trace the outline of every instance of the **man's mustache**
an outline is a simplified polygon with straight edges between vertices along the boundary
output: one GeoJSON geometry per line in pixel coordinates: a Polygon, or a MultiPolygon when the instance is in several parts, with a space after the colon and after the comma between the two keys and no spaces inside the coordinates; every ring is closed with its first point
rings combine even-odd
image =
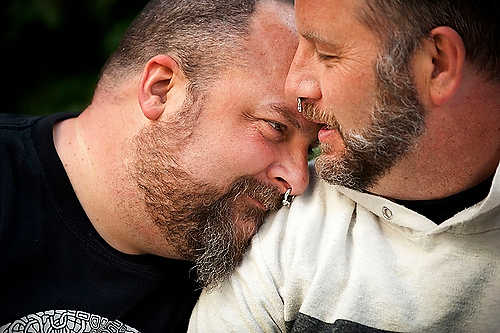
{"type": "Polygon", "coordinates": [[[235,201],[238,197],[246,195],[262,204],[266,211],[271,211],[278,210],[281,206],[282,195],[277,187],[272,185],[261,182],[252,177],[243,177],[234,183],[230,189],[227,194],[230,197],[234,197],[235,201]]]}
{"type": "Polygon", "coordinates": [[[336,119],[332,111],[327,109],[318,107],[316,104],[310,102],[304,101],[302,105],[302,115],[308,120],[315,123],[322,124],[322,128],[325,128],[337,130],[342,134],[340,125],[336,119]]]}

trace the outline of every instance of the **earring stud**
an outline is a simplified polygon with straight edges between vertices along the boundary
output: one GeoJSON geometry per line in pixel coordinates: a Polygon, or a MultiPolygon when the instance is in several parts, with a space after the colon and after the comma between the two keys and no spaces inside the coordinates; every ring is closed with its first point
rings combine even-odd
{"type": "Polygon", "coordinates": [[[299,97],[297,99],[297,109],[299,113],[302,113],[303,110],[302,105],[302,99],[303,98],[299,97]]]}
{"type": "Polygon", "coordinates": [[[291,204],[294,198],[294,196],[290,194],[292,190],[292,188],[288,188],[284,195],[284,197],[282,203],[283,206],[286,207],[290,207],[291,204]]]}

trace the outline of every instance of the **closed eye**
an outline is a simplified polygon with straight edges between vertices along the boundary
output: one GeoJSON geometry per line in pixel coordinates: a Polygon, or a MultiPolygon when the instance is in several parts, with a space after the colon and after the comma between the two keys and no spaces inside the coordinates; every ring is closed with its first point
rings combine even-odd
{"type": "Polygon", "coordinates": [[[337,56],[329,55],[317,52],[317,55],[320,60],[325,61],[333,60],[338,58],[337,56]]]}

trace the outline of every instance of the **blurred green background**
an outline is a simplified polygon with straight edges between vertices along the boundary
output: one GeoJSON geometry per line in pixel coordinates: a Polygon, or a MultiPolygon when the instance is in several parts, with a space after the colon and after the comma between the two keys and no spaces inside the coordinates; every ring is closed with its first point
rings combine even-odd
{"type": "Polygon", "coordinates": [[[2,91],[4,108],[1,112],[31,114],[35,115],[59,112],[73,112],[82,111],[89,103],[102,66],[107,58],[116,47],[127,26],[148,1],[144,0],[97,0],[85,1],[41,0],[4,0],[2,15],[2,29],[1,36],[3,72],[3,86],[2,91]]]}

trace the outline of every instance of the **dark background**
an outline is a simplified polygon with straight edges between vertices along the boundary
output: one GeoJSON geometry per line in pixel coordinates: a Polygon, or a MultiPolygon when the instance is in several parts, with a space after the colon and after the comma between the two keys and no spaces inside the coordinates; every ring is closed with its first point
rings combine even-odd
{"type": "Polygon", "coordinates": [[[107,58],[116,47],[127,26],[148,1],[144,0],[95,0],[83,1],[61,0],[4,0],[1,21],[2,69],[2,102],[3,108],[0,112],[31,114],[35,115],[59,112],[73,112],[82,111],[89,103],[102,66],[107,58]]]}

